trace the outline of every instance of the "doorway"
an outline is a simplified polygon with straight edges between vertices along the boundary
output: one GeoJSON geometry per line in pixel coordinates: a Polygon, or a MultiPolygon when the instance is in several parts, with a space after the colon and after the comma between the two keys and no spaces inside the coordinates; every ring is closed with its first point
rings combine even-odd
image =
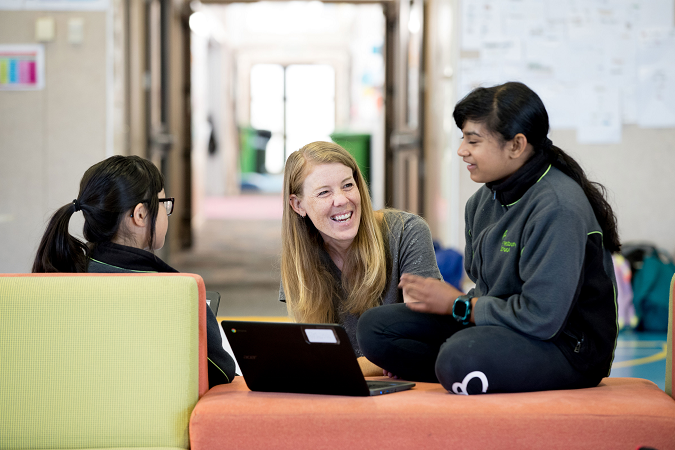
{"type": "Polygon", "coordinates": [[[280,175],[287,154],[314,140],[329,140],[332,133],[364,133],[370,136],[371,192],[376,208],[384,207],[385,100],[385,65],[384,61],[385,17],[380,4],[338,4],[313,2],[264,2],[249,4],[234,3],[201,5],[190,18],[192,41],[194,151],[197,155],[193,179],[200,179],[204,167],[212,161],[202,157],[213,129],[220,138],[221,160],[212,162],[224,165],[222,182],[226,195],[232,195],[241,190],[241,177],[260,165],[248,164],[246,142],[242,142],[242,129],[266,130],[271,133],[264,157],[263,170],[256,170],[255,179],[263,179],[259,175],[280,175]],[[203,68],[215,65],[220,68],[217,73],[203,68]],[[212,125],[207,122],[208,116],[216,119],[212,125]]]}
{"type": "MultiPolygon", "coordinates": [[[[270,305],[268,315],[280,315],[278,301],[281,218],[281,171],[289,153],[314,140],[329,140],[332,133],[368,135],[370,144],[369,179],[374,208],[379,209],[387,205],[409,210],[422,204],[392,192],[412,184],[422,172],[420,163],[421,95],[411,95],[401,113],[395,96],[421,88],[419,72],[409,72],[408,53],[421,47],[421,40],[410,39],[404,45],[399,38],[399,21],[408,19],[410,6],[402,7],[407,18],[401,20],[398,1],[367,4],[344,4],[312,2],[280,2],[197,4],[190,18],[191,50],[193,220],[195,245],[188,258],[175,258],[177,269],[201,272],[209,288],[219,290],[226,300],[231,286],[249,283],[260,303],[270,305]],[[266,130],[271,134],[264,153],[264,170],[242,173],[242,129],[266,130]],[[266,248],[257,254],[242,247],[245,242],[266,248]],[[246,218],[246,211],[254,214],[263,210],[271,212],[267,217],[246,218]],[[396,172],[407,179],[393,183],[396,172]],[[397,55],[406,55],[403,65],[397,63],[397,55]],[[238,255],[234,259],[222,260],[224,254],[238,255]],[[259,265],[249,265],[244,259],[249,259],[259,265]],[[248,274],[266,274],[255,279],[248,274]],[[406,89],[394,89],[403,82],[406,89]],[[212,262],[208,269],[201,263],[212,262]],[[220,239],[214,233],[224,233],[220,239]]],[[[263,310],[247,300],[250,308],[240,307],[234,315],[263,315],[263,310]]],[[[421,61],[418,57],[413,70],[421,70],[421,61]]],[[[224,309],[219,315],[233,315],[224,309]]]]}
{"type": "Polygon", "coordinates": [[[335,68],[327,64],[293,64],[287,65],[262,63],[252,66],[250,76],[250,125],[256,129],[269,130],[272,136],[266,146],[264,169],[267,173],[281,173],[286,159],[292,151],[300,148],[307,143],[315,141],[331,141],[330,135],[335,129],[335,68]]]}

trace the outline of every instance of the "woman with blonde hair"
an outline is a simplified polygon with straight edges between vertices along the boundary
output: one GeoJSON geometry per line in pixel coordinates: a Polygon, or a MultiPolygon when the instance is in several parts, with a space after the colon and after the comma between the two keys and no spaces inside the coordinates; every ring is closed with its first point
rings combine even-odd
{"type": "Polygon", "coordinates": [[[356,338],[356,325],[361,314],[378,305],[403,302],[403,295],[398,286],[401,275],[405,273],[440,279],[430,232],[426,222],[414,214],[393,210],[373,211],[367,186],[354,158],[338,144],[327,142],[313,142],[290,155],[285,165],[280,300],[286,302],[289,314],[295,321],[309,323],[339,323],[345,327],[364,373],[379,374],[379,369],[365,360],[356,338]]]}

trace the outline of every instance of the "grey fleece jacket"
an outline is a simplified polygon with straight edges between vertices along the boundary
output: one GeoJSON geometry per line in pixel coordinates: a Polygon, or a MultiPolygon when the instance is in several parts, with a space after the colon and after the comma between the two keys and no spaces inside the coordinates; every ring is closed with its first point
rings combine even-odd
{"type": "Polygon", "coordinates": [[[471,197],[466,206],[466,238],[465,269],[476,286],[468,294],[478,298],[474,310],[476,324],[504,326],[536,339],[553,341],[576,369],[603,377],[609,373],[618,332],[615,296],[615,282],[611,254],[603,248],[601,228],[581,187],[567,175],[540,158],[534,158],[526,170],[517,172],[509,180],[509,186],[483,186],[471,197]]]}

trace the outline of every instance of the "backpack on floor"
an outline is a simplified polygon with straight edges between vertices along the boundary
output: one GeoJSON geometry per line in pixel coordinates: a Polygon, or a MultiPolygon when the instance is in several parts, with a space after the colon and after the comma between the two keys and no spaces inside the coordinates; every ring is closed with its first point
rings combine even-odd
{"type": "Polygon", "coordinates": [[[672,258],[666,251],[647,244],[624,245],[622,253],[630,262],[633,273],[632,283],[633,293],[633,301],[637,315],[639,319],[638,330],[664,332],[668,329],[668,311],[670,282],[675,272],[675,264],[672,258]]]}
{"type": "Polygon", "coordinates": [[[614,253],[612,257],[616,282],[616,293],[618,320],[620,329],[635,329],[638,325],[638,318],[635,311],[633,300],[632,277],[632,270],[629,262],[624,256],[619,253],[614,253]]]}
{"type": "Polygon", "coordinates": [[[464,275],[463,258],[462,254],[451,248],[442,248],[440,244],[434,241],[434,246],[435,254],[438,266],[444,281],[461,290],[461,282],[464,275]]]}

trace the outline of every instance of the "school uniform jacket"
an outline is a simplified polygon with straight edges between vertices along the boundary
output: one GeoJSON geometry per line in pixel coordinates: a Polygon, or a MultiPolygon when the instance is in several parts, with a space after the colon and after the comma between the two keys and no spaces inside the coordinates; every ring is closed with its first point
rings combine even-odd
{"type": "MultiPolygon", "coordinates": [[[[88,273],[127,273],[150,272],[173,273],[179,272],[170,266],[150,252],[143,250],[113,243],[102,243],[97,245],[91,250],[88,268],[88,273]]],[[[235,378],[235,364],[233,358],[224,350],[219,325],[212,310],[207,307],[207,346],[209,386],[212,387],[216,385],[229,383],[235,378]]]]}
{"type": "Polygon", "coordinates": [[[618,333],[613,265],[610,252],[603,248],[601,229],[590,204],[582,189],[575,181],[553,166],[543,154],[536,154],[520,169],[505,181],[485,184],[471,197],[466,206],[466,239],[465,268],[470,278],[477,285],[467,294],[478,298],[474,308],[475,325],[495,325],[504,326],[536,339],[553,341],[574,367],[587,374],[601,377],[609,375],[618,333]]]}

